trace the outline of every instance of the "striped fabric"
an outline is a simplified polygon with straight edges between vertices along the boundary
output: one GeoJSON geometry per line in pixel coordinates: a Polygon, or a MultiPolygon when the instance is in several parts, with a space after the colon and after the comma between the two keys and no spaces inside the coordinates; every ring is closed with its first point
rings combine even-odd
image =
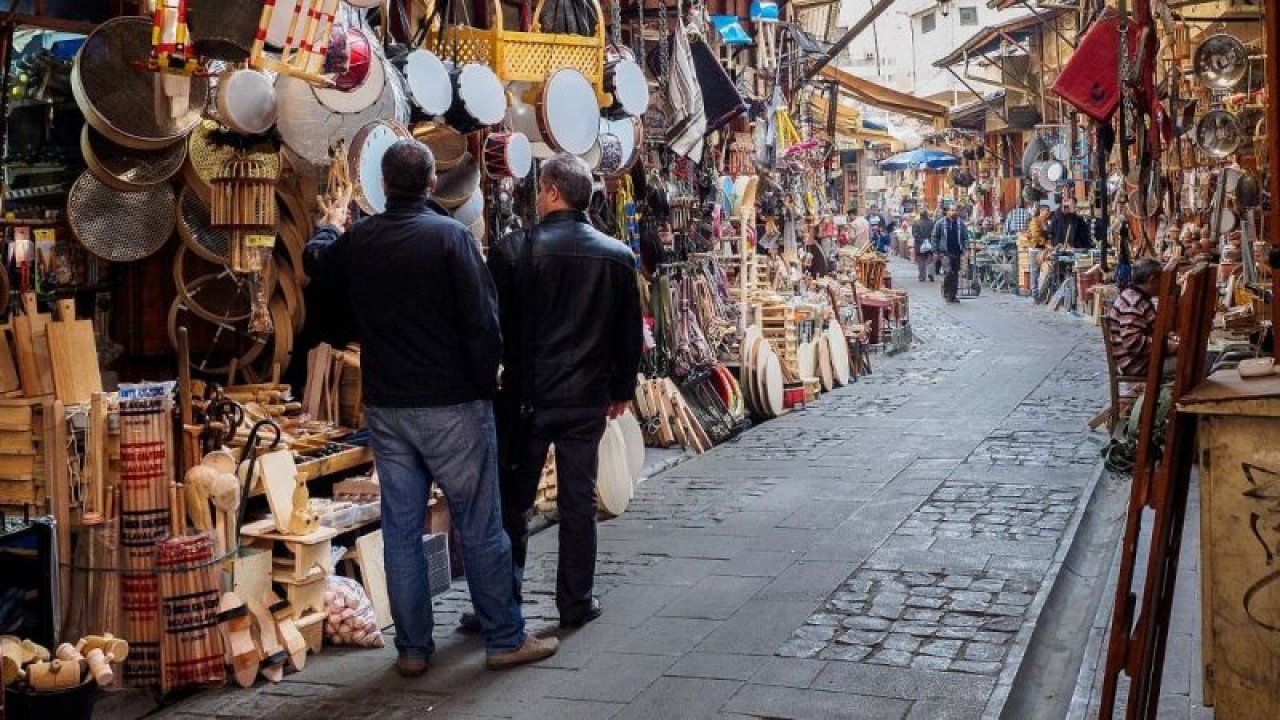
{"type": "Polygon", "coordinates": [[[1151,336],[1156,316],[1156,310],[1151,297],[1138,288],[1132,286],[1119,293],[1108,312],[1108,318],[1111,327],[1112,351],[1118,372],[1124,375],[1145,375],[1152,346],[1151,336]]]}

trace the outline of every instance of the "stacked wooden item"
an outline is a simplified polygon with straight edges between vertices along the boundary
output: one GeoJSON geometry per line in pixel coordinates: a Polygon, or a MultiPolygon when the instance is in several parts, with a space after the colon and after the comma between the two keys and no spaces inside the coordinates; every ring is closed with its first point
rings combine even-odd
{"type": "MultiPolygon", "coordinates": [[[[0,635],[0,681],[6,696],[6,702],[15,716],[36,717],[43,707],[42,698],[76,696],[74,705],[92,708],[93,691],[112,686],[117,680],[116,667],[130,655],[129,642],[107,634],[99,636],[86,636],[73,643],[63,643],[50,650],[30,640],[8,635],[0,635]]],[[[62,708],[70,707],[71,703],[63,702],[62,708]]]]}
{"type": "Polygon", "coordinates": [[[669,378],[648,379],[641,377],[637,387],[634,409],[635,414],[641,421],[645,443],[655,447],[670,447],[677,444],[683,445],[698,455],[712,448],[712,443],[705,429],[694,414],[675,383],[669,378]]]}

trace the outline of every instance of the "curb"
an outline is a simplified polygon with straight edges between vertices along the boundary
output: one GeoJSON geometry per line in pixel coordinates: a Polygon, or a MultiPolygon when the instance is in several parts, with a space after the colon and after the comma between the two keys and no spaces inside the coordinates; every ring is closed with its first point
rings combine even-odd
{"type": "Polygon", "coordinates": [[[1098,460],[1083,491],[1072,519],[1065,531],[1043,582],[1028,609],[1028,616],[1034,618],[1034,622],[1024,624],[1018,633],[1001,672],[994,691],[987,703],[982,716],[984,720],[998,720],[1011,693],[1014,681],[1020,669],[1034,633],[1040,622],[1041,613],[1057,583],[1066,559],[1074,544],[1085,512],[1093,499],[1105,470],[1104,462],[1098,460]]]}

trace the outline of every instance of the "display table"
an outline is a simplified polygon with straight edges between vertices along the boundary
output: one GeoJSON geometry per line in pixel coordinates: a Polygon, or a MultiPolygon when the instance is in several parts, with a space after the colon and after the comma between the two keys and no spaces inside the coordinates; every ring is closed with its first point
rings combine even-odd
{"type": "Polygon", "coordinates": [[[1199,416],[1198,438],[1201,492],[1201,561],[1203,632],[1204,695],[1206,704],[1215,706],[1218,718],[1273,718],[1280,701],[1280,592],[1280,444],[1280,375],[1244,381],[1235,369],[1217,372],[1179,402],[1179,411],[1199,416]]]}

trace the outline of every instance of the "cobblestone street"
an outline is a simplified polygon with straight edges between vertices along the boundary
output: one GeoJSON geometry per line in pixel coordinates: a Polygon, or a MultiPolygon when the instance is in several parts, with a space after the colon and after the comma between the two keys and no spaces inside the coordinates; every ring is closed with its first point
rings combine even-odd
{"type": "MultiPolygon", "coordinates": [[[[937,283],[916,283],[914,266],[894,260],[894,278],[912,292],[913,348],[897,356],[872,355],[873,375],[645,481],[625,515],[601,525],[597,587],[605,615],[582,630],[562,633],[561,653],[545,663],[502,673],[485,671],[480,640],[454,632],[459,611],[469,605],[461,585],[437,603],[437,651],[425,678],[403,681],[392,669],[394,650],[328,650],[280,685],[204,692],[163,710],[161,717],[380,718],[591,718],[975,718],[999,715],[1095,475],[1102,433],[1090,434],[1084,423],[1105,404],[1105,365],[1097,328],[1076,316],[1050,311],[1023,298],[990,294],[952,306],[942,305],[937,283]]],[[[548,530],[532,539],[526,610],[531,631],[559,633],[552,597],[557,533],[548,530]]]]}

